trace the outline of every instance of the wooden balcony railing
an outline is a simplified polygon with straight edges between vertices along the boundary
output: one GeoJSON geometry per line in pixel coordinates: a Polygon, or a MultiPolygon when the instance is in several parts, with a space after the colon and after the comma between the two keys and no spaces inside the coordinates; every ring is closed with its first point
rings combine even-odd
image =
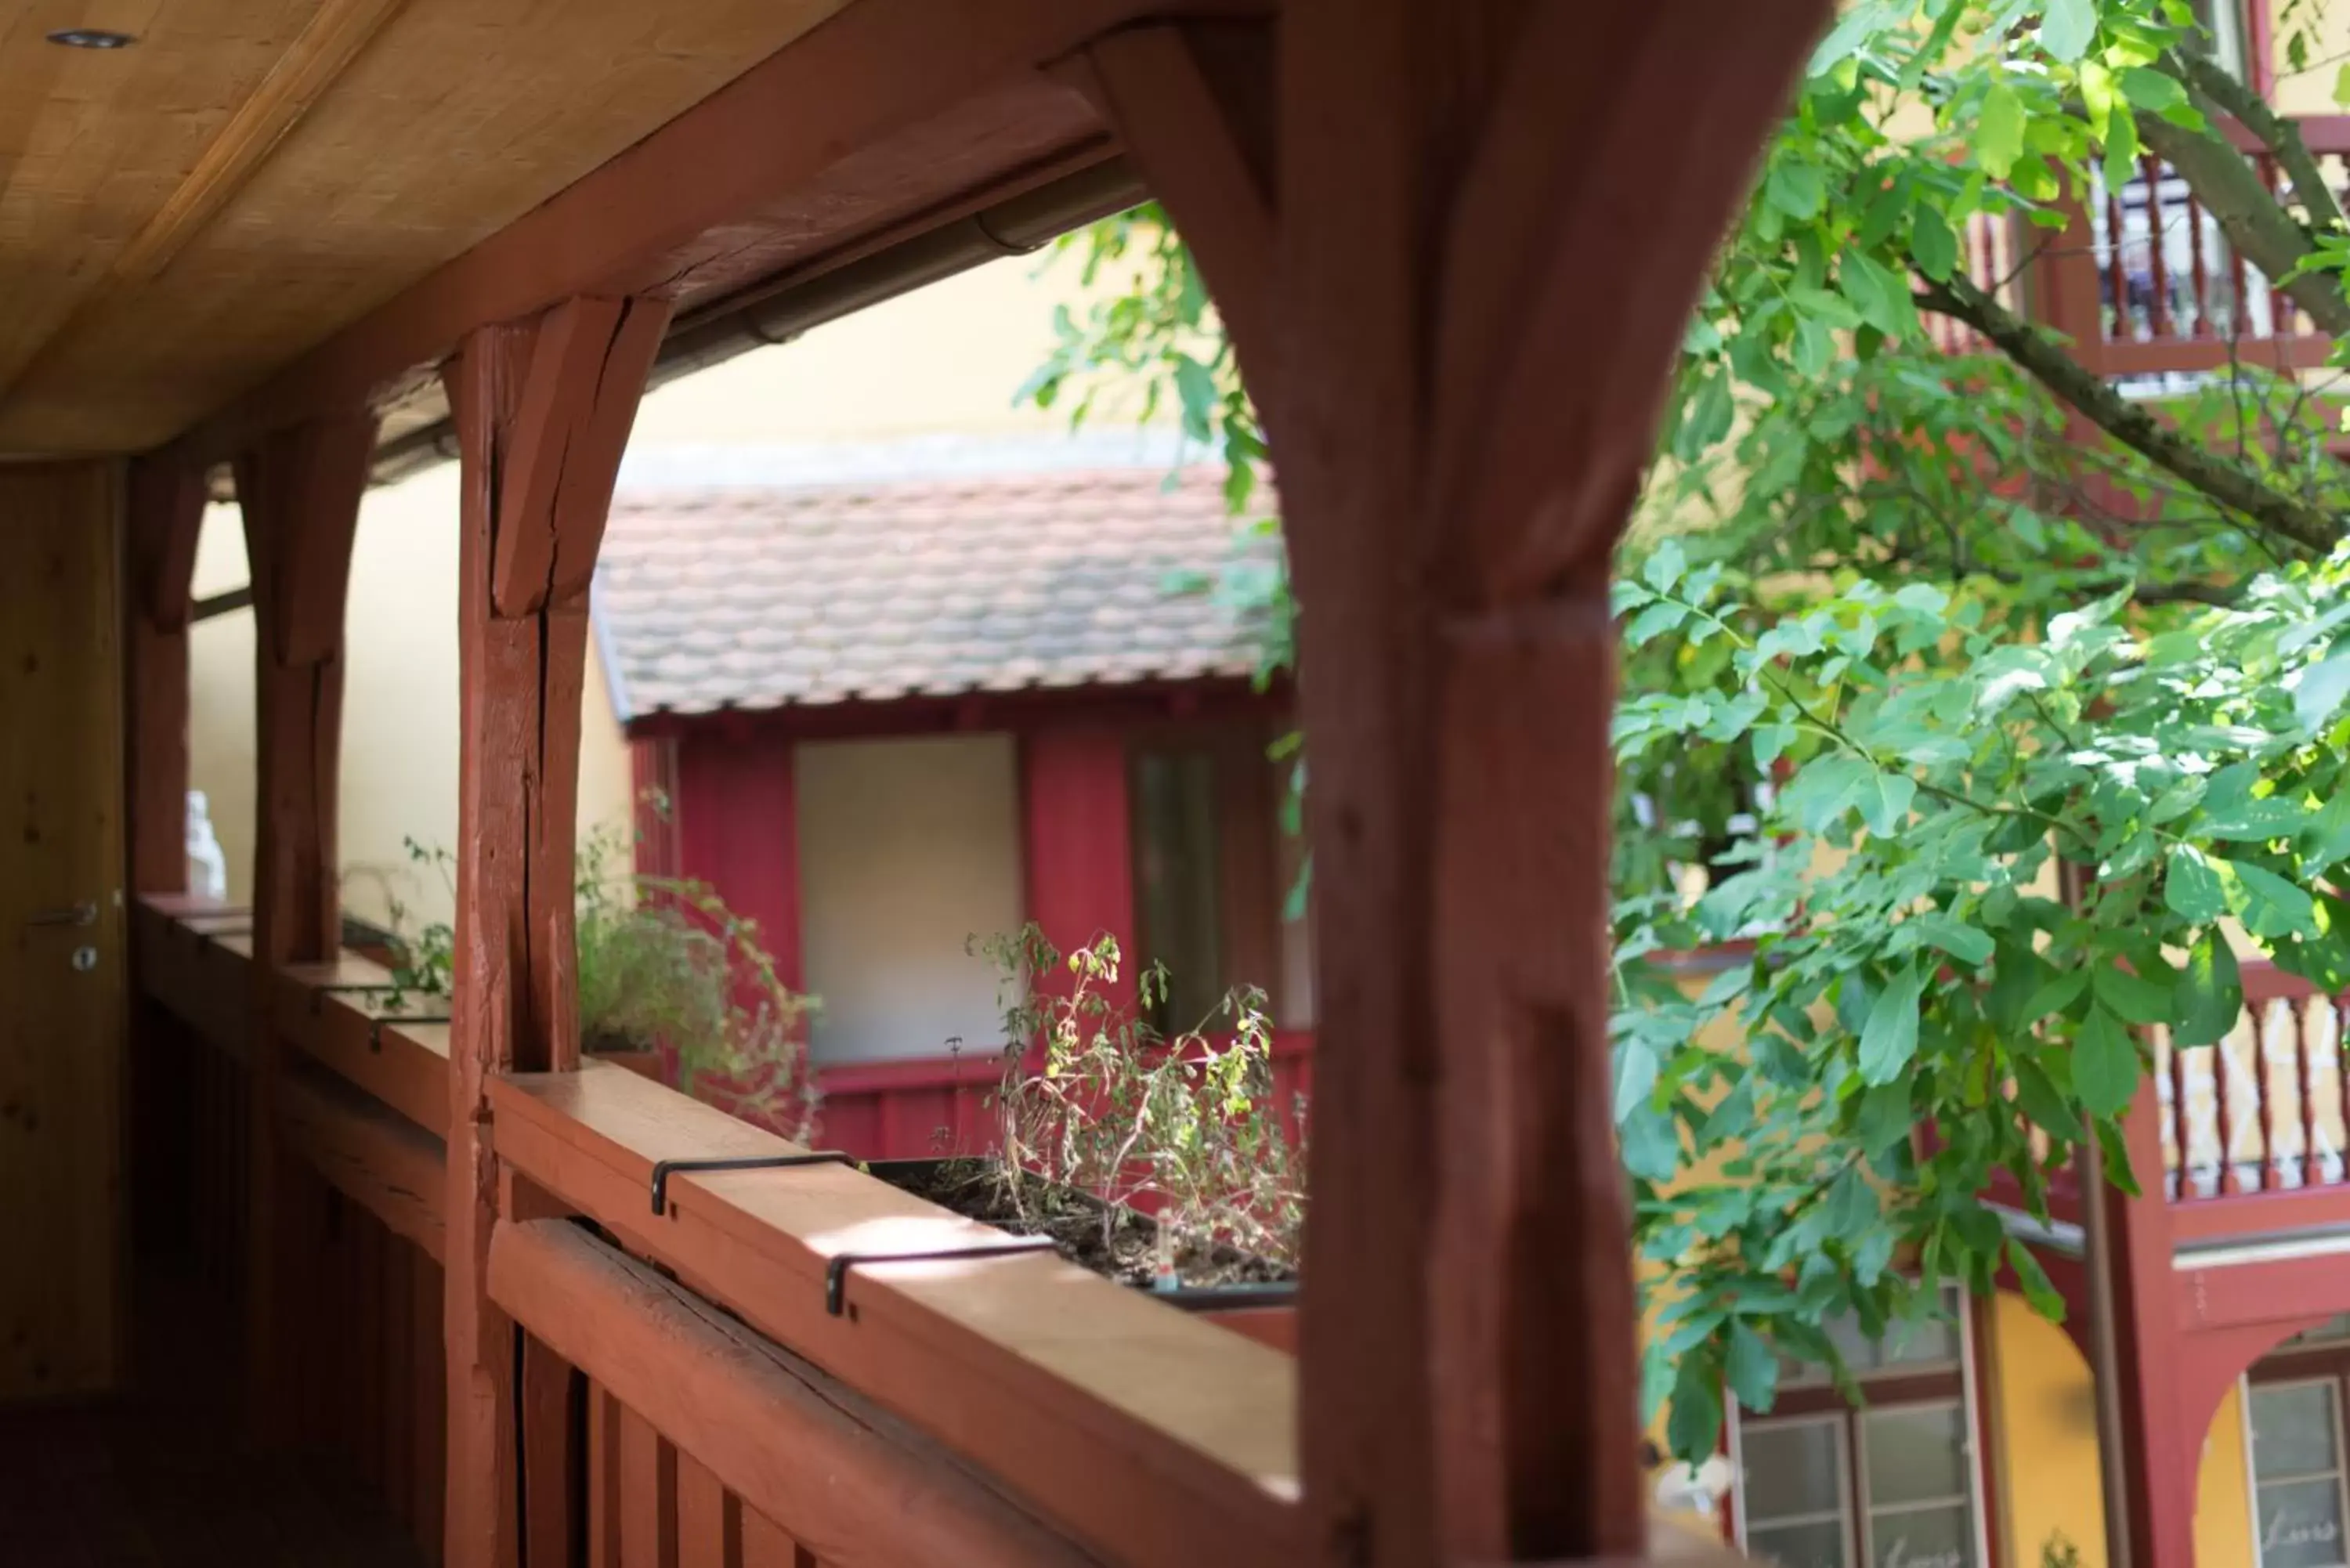
{"type": "MultiPolygon", "coordinates": [[[[2273,283],[2233,250],[2214,217],[2172,167],[2149,156],[2141,159],[2135,177],[2116,186],[2098,172],[2085,213],[2087,256],[2095,270],[2097,312],[2094,336],[2081,329],[2085,323],[2065,323],[2095,369],[2109,377],[2128,378],[2209,372],[2236,362],[2283,371],[2323,364],[2329,341],[2273,283]]],[[[2350,192],[2350,119],[2327,118],[2300,121],[2303,137],[2338,202],[2350,192]]],[[[2267,187],[2291,212],[2306,213],[2275,161],[2239,128],[2229,128],[2267,187]]],[[[2082,243],[2077,227],[2054,243],[2075,247],[2082,243]]]]}
{"type": "MultiPolygon", "coordinates": [[[[788,1158],[806,1151],[635,1073],[592,1060],[576,1073],[506,1076],[490,1090],[504,1216],[488,1241],[487,1291],[515,1325],[517,1401],[473,1413],[500,1422],[529,1563],[660,1563],[743,1568],[815,1562],[1281,1563],[1300,1559],[1295,1360],[1280,1349],[1037,1252],[1001,1253],[1002,1236],[836,1163],[670,1173],[660,1212],[650,1201],[656,1162],[788,1158]]],[[[446,1415],[442,1309],[449,1027],[426,1006],[386,1007],[380,966],[348,957],[273,975],[267,1020],[279,1044],[277,1224],[305,1269],[284,1281],[283,1342],[258,1347],[288,1406],[283,1431],[365,1481],[428,1546],[440,1542],[446,1415]]],[[[242,915],[157,898],[135,911],[137,989],[168,1027],[156,1033],[180,1081],[148,1114],[175,1127],[189,1225],[224,1293],[238,1290],[250,1140],[243,1083],[258,996],[242,915]]]]}
{"type": "Polygon", "coordinates": [[[2246,1194],[2335,1188],[2350,1199],[2350,1176],[2344,1162],[2350,1137],[2345,1120],[2350,1063],[2343,1049],[2344,1003],[2265,961],[2243,964],[2246,1006],[2236,1028],[2217,1044],[2176,1049],[2165,1031],[2156,1030],[2155,1062],[2168,1196],[2184,1206],[2246,1194]]]}

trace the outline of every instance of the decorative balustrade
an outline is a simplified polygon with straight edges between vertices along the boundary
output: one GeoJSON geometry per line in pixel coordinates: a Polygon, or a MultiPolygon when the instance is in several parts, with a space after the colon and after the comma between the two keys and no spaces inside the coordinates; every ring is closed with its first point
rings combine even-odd
{"type": "Polygon", "coordinates": [[[2235,1029],[2217,1044],[2176,1048],[2164,1030],[2155,1031],[2155,1074],[2161,1111],[2166,1191],[2177,1202],[2344,1184],[2350,1128],[2345,1122],[2350,1060],[2343,1050],[2344,1003],[2262,961],[2244,964],[2246,1007],[2235,1029]]]}
{"type": "MultiPolygon", "coordinates": [[[[2110,378],[2158,378],[2209,372],[2236,362],[2285,371],[2323,364],[2329,342],[2288,296],[2230,245],[2219,222],[2174,168],[2149,156],[2141,159],[2135,177],[2116,185],[2097,173],[2086,205],[2087,256],[2096,277],[2097,318],[2093,337],[2078,322],[2060,323],[2080,338],[2085,358],[2110,378]]],[[[2350,195],[2350,119],[2322,119],[2302,121],[2303,135],[2337,202],[2350,195]]],[[[2237,128],[2230,128],[2268,190],[2298,216],[2308,213],[2275,161],[2237,128]]],[[[2056,246],[2078,246],[2078,226],[2052,242],[2056,246]]]]}
{"type": "MultiPolygon", "coordinates": [[[[525,1563],[675,1563],[681,1568],[775,1568],[816,1562],[1274,1563],[1297,1559],[1295,1374],[1289,1322],[1196,1317],[1032,1250],[1007,1256],[1002,1233],[959,1218],[629,1071],[592,1060],[579,1072],[505,1076],[490,1089],[506,1214],[488,1241],[487,1292],[515,1326],[517,1400],[501,1415],[499,1487],[517,1498],[525,1563]],[[665,1203],[650,1199],[666,1164],[665,1203]]],[[[286,1339],[267,1348],[284,1405],[276,1430],[370,1491],[429,1549],[441,1542],[446,1408],[442,1324],[449,1049],[446,1020],[390,1000],[382,967],[348,953],[336,963],[280,968],[266,1021],[280,1044],[278,1223],[307,1268],[284,1279],[286,1339]]],[[[173,1160],[149,1178],[172,1200],[194,1255],[216,1262],[208,1293],[234,1308],[252,1143],[242,1122],[256,992],[245,916],[192,900],[151,898],[134,912],[138,991],[157,1014],[151,1080],[175,1085],[143,1109],[173,1160]]],[[[1302,1085],[1304,1041],[1289,1041],[1278,1069],[1284,1086],[1302,1085]]]]}

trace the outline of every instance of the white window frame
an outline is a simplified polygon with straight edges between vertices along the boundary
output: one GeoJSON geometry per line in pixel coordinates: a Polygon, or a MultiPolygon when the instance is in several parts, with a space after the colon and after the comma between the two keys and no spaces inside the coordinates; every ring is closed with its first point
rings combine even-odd
{"type": "Polygon", "coordinates": [[[2261,1494],[2264,1487],[2300,1484],[2331,1479],[2342,1508],[2345,1532],[2337,1546],[2345,1562],[2350,1562],[2350,1449],[2345,1449],[2344,1380],[2336,1375],[2324,1374],[2308,1377],[2265,1379],[2256,1384],[2247,1381],[2243,1405],[2246,1438],[2246,1465],[2251,1482],[2250,1506],[2255,1568],[2265,1568],[2266,1532],[2262,1523],[2261,1494]],[[2317,1386],[2326,1390],[2334,1425],[2334,1469],[2262,1478],[2257,1464],[2252,1409],[2253,1397],[2262,1392],[2317,1386]]]}
{"type": "Polygon", "coordinates": [[[1833,1522],[1838,1526],[1840,1568],[1856,1568],[1856,1508],[1858,1501],[1853,1495],[1853,1425],[1848,1413],[1828,1412],[1805,1416],[1754,1418],[1757,1431],[1781,1432],[1809,1427],[1825,1427],[1833,1433],[1835,1453],[1836,1509],[1834,1512],[1793,1513],[1752,1522],[1743,1489],[1743,1466],[1739,1465],[1739,1504],[1736,1512],[1739,1548],[1746,1550],[1749,1523],[1757,1521],[1762,1530],[1833,1522]]]}
{"type": "MultiPolygon", "coordinates": [[[[1977,1568],[1989,1568],[1991,1562],[1984,1469],[1980,1378],[1975,1341],[1977,1303],[1952,1283],[1943,1289],[1958,1303],[1950,1317],[1957,1333],[1964,1451],[1971,1496],[1970,1544],[1977,1568]]],[[[1749,1421],[1760,1426],[1816,1420],[1836,1421],[1846,1427],[1841,1444],[1852,1444],[1859,1425],[1851,1410],[1807,1417],[1743,1416],[1734,1399],[1728,1399],[1725,1416],[1727,1449],[1732,1468],[1731,1509],[1733,1543],[1742,1553],[1749,1551],[1747,1532],[1751,1510],[1746,1498],[1742,1428],[1749,1421]]],[[[1873,1548],[1866,1534],[1867,1508],[1865,1496],[1844,1498],[1846,1509],[1860,1511],[1844,1533],[1846,1568],[1875,1568],[1873,1548]]],[[[1950,1362],[1902,1364],[1889,1374],[1902,1376],[1950,1370],[1950,1362]]],[[[1849,1494],[1851,1471],[1848,1467],[1840,1487],[1849,1494]]],[[[1786,1386],[1817,1386],[1817,1380],[1807,1379],[1786,1386]]],[[[1865,1448],[1856,1459],[1865,1466],[1865,1448]]]]}

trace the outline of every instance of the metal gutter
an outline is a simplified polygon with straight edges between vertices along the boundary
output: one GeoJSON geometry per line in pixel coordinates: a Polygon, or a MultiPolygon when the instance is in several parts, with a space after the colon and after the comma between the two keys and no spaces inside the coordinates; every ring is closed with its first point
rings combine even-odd
{"type": "MultiPolygon", "coordinates": [[[[1033,253],[1064,233],[1141,202],[1149,195],[1139,174],[1125,157],[1115,156],[849,262],[810,275],[787,275],[678,318],[670,330],[649,378],[648,389],[756,348],[785,342],[816,327],[994,260],[1033,253]]],[[[390,484],[458,456],[444,391],[436,379],[424,382],[411,398],[386,413],[386,424],[398,431],[378,445],[370,482],[390,484]]]]}

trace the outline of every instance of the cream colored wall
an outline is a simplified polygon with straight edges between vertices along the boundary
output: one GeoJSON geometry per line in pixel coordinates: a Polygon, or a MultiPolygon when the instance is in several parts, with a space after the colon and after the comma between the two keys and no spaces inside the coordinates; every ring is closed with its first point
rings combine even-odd
{"type": "MultiPolygon", "coordinates": [[[[696,450],[886,441],[920,436],[1049,434],[1066,429],[1066,414],[1014,407],[1014,390],[1052,351],[1054,301],[1073,296],[1076,271],[1071,259],[1014,258],[991,265],[671,384],[645,398],[631,438],[630,455],[665,449],[691,472],[696,450]]],[[[455,465],[450,463],[367,496],[355,544],[348,626],[341,833],[348,908],[380,920],[395,897],[423,919],[448,918],[452,899],[443,882],[409,864],[402,839],[453,846],[456,832],[455,465]]],[[[207,792],[230,868],[230,897],[248,896],[253,830],[253,620],[243,611],[198,626],[192,649],[192,784],[207,792]]],[[[582,828],[626,822],[630,791],[629,759],[598,649],[591,645],[581,760],[582,828]]],[[[247,581],[237,512],[220,506],[208,515],[196,571],[199,596],[243,587],[247,581]]]]}
{"type": "MultiPolygon", "coordinates": [[[[2306,32],[2308,68],[2295,73],[2285,52],[2291,31],[2281,20],[2274,24],[2273,61],[2276,85],[2271,99],[2282,113],[2293,117],[2327,116],[2344,113],[2344,106],[2335,99],[2334,89],[2346,57],[2350,58],[2350,6],[2338,4],[2298,6],[2293,26],[2306,32]]],[[[2283,0],[2244,0],[2247,5],[2270,5],[2272,16],[2282,10],[2283,0]]]]}
{"type": "Polygon", "coordinates": [[[1054,348],[1053,311],[1055,299],[1074,297],[1076,274],[1068,259],[1011,258],[981,267],[816,329],[789,343],[752,352],[656,389],[641,404],[630,446],[749,445],[868,441],[944,432],[983,434],[1055,431],[1067,428],[1066,413],[1014,405],[1014,393],[1054,348]]]}
{"type": "MultiPolygon", "coordinates": [[[[407,907],[411,923],[451,919],[451,890],[440,875],[411,864],[404,840],[453,849],[457,839],[458,698],[456,617],[457,471],[450,464],[369,494],[363,503],[353,550],[348,612],[339,831],[346,909],[369,919],[388,921],[393,899],[407,907]]],[[[191,785],[205,791],[229,868],[229,897],[239,902],[249,897],[254,829],[254,618],[242,610],[199,624],[192,636],[191,785]]],[[[593,646],[581,719],[580,818],[583,831],[629,821],[630,762],[593,646]]],[[[195,592],[201,597],[246,586],[248,579],[239,514],[233,505],[209,511],[199,545],[195,592]]]]}
{"type": "MultiPolygon", "coordinates": [[[[1998,1480],[2003,1563],[2013,1568],[2038,1568],[2044,1545],[2060,1532],[2079,1550],[2081,1568],[2106,1568],[2094,1389],[2086,1363],[2063,1329],[2040,1317],[2019,1297],[2002,1293],[1993,1303],[1991,1374],[1982,1384],[1992,1407],[2000,1452],[1998,1480]]],[[[2197,1568],[2253,1568],[2241,1391],[2230,1391],[2205,1436],[2195,1517],[2197,1568]]]]}
{"type": "Polygon", "coordinates": [[[804,744],[795,750],[795,770],[805,988],[822,1001],[811,1030],[811,1050],[819,1062],[844,1062],[942,1054],[952,1039],[983,1054],[1001,1044],[1001,1012],[994,970],[968,950],[972,940],[1015,932],[1023,919],[1016,751],[1012,736],[990,734],[804,744]]]}

